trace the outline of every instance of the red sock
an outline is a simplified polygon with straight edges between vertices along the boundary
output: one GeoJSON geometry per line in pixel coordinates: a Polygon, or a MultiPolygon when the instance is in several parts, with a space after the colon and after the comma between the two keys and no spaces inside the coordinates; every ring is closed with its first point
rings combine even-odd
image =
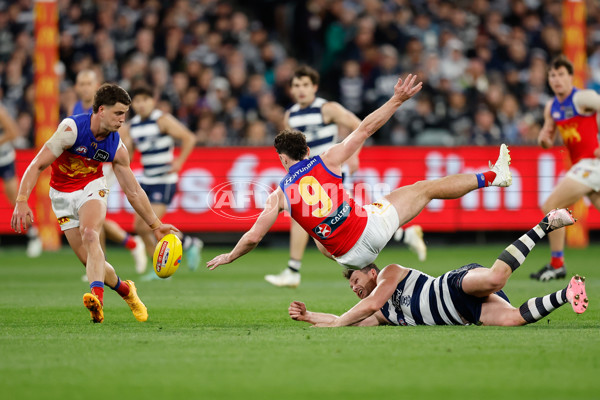
{"type": "Polygon", "coordinates": [[[129,286],[126,282],[122,281],[119,278],[118,284],[115,288],[114,290],[123,298],[129,295],[130,291],[130,287],[129,286]]]}
{"type": "Polygon", "coordinates": [[[486,187],[491,185],[494,180],[496,177],[496,173],[490,170],[491,171],[484,172],[483,175],[485,177],[485,181],[486,187]]]}
{"type": "Polygon", "coordinates": [[[95,295],[99,300],[102,305],[103,305],[103,300],[104,288],[102,287],[95,287],[91,288],[91,293],[95,295]]]}
{"type": "Polygon", "coordinates": [[[555,269],[559,269],[559,268],[563,267],[564,263],[564,257],[552,257],[550,262],[551,266],[555,269]]]}
{"type": "Polygon", "coordinates": [[[137,244],[132,235],[127,234],[126,238],[124,242],[124,247],[125,247],[130,250],[134,249],[135,248],[137,244]]]}

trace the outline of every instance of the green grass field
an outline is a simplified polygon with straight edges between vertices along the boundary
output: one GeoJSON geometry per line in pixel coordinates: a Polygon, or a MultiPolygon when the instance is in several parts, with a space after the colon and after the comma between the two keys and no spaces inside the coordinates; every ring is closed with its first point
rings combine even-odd
{"type": "MultiPolygon", "coordinates": [[[[193,273],[182,267],[170,281],[141,282],[136,277],[127,251],[109,247],[108,257],[123,278],[137,280],[138,292],[149,309],[150,319],[145,323],[136,322],[125,303],[108,288],[105,298],[105,323],[92,324],[80,298],[89,287],[79,279],[84,271],[68,248],[33,260],[27,259],[22,248],[0,248],[0,398],[5,399],[78,399],[85,398],[163,399],[184,398],[209,399],[399,399],[403,398],[460,399],[533,399],[600,398],[600,265],[600,247],[583,250],[567,250],[568,272],[585,274],[591,309],[577,317],[568,304],[537,324],[516,328],[480,327],[397,327],[314,329],[288,318],[286,309],[291,300],[304,300],[310,309],[340,314],[357,302],[338,266],[310,249],[304,261],[302,285],[296,289],[273,288],[263,280],[263,274],[279,272],[287,260],[287,249],[261,248],[234,263],[211,272],[203,269],[193,273]]],[[[379,258],[378,265],[395,262],[437,275],[473,261],[490,266],[505,245],[439,247],[430,249],[428,262],[418,263],[416,256],[401,248],[386,249],[379,258]]],[[[540,244],[511,279],[505,290],[515,306],[530,298],[563,288],[567,281],[544,283],[529,281],[528,274],[542,265],[547,258],[548,246],[540,244]]],[[[203,259],[210,259],[223,249],[207,248],[203,259]]]]}

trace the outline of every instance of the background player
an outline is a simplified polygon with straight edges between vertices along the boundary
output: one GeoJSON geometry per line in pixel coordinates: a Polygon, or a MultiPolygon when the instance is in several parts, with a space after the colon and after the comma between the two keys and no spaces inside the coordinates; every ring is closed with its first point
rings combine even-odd
{"type": "MultiPolygon", "coordinates": [[[[286,112],[284,122],[286,127],[302,132],[306,137],[307,144],[310,149],[311,156],[318,156],[338,142],[338,134],[341,127],[343,132],[352,132],[357,129],[361,121],[351,112],[336,102],[326,100],[317,96],[320,80],[318,72],[309,66],[304,65],[297,68],[290,83],[290,91],[293,98],[296,103],[286,112]]],[[[297,287],[300,283],[301,278],[300,271],[303,257],[310,235],[292,218],[290,230],[290,257],[288,261],[288,267],[280,273],[275,275],[266,275],[265,279],[270,283],[277,286],[297,287]]],[[[426,256],[426,246],[422,239],[423,235],[421,226],[413,226],[404,230],[400,228],[396,236],[418,254],[419,259],[423,261],[426,256]]],[[[344,179],[344,186],[351,187],[351,176],[358,170],[360,148],[342,165],[342,175],[344,179]]]]}
{"type": "MultiPolygon", "coordinates": [[[[103,234],[101,238],[101,242],[104,250],[105,246],[104,234],[110,240],[121,245],[130,250],[135,263],[135,268],[138,273],[143,273],[146,268],[148,258],[143,240],[138,236],[132,236],[127,232],[116,222],[107,218],[103,225],[103,234]]],[[[74,88],[78,99],[77,103],[75,104],[71,115],[86,114],[92,113],[93,103],[95,94],[100,86],[96,72],[90,69],[84,69],[77,74],[74,88]]],[[[110,163],[103,163],[103,173],[107,181],[108,189],[112,188],[116,180],[110,163]]],[[[86,281],[88,277],[84,276],[82,279],[86,281]]]]}
{"type": "Polygon", "coordinates": [[[358,206],[342,187],[341,165],[364,144],[365,140],[385,124],[403,102],[409,99],[422,89],[422,81],[415,85],[416,76],[409,74],[404,82],[400,78],[394,88],[394,94],[385,104],[365,118],[357,129],[342,142],[333,146],[321,155],[310,158],[305,136],[301,132],[285,130],[279,133],[275,139],[275,146],[282,164],[288,173],[282,180],[278,188],[269,195],[264,209],[253,226],[239,241],[231,252],[217,256],[206,265],[211,269],[229,263],[255,248],[276,220],[279,213],[285,209],[314,238],[318,248],[326,256],[332,258],[345,267],[359,269],[374,261],[398,228],[413,219],[433,199],[452,199],[460,197],[473,190],[487,186],[508,186],[513,182],[509,169],[510,158],[507,147],[502,144],[499,158],[492,170],[479,174],[458,174],[435,180],[423,181],[397,189],[370,205],[358,206]]]}
{"type": "MultiPolygon", "coordinates": [[[[131,91],[132,108],[137,115],[121,131],[123,140],[132,157],[136,148],[141,154],[141,163],[143,167],[143,174],[139,179],[141,186],[148,196],[153,209],[159,218],[163,217],[177,190],[178,174],[195,145],[195,138],[192,132],[171,115],[156,109],[156,103],[151,89],[146,86],[140,86],[131,91]],[[181,142],[181,150],[178,157],[174,157],[174,146],[176,140],[181,142]]],[[[188,267],[192,270],[197,270],[200,260],[203,243],[200,239],[179,233],[182,242],[188,267]]],[[[142,237],[149,255],[152,256],[157,240],[140,215],[135,215],[135,232],[142,237]]],[[[156,278],[154,271],[150,271],[147,278],[156,278]]]]}
{"type": "Polygon", "coordinates": [[[542,297],[529,299],[518,308],[513,307],[502,290],[511,275],[523,262],[536,243],[548,233],[575,222],[568,210],[560,209],[552,211],[536,226],[504,250],[490,269],[477,264],[470,264],[436,278],[427,275],[419,271],[392,264],[381,271],[373,264],[358,270],[346,270],[345,275],[349,280],[352,289],[362,301],[341,316],[307,311],[304,302],[292,302],[288,310],[292,319],[308,322],[318,327],[330,327],[356,325],[365,326],[388,325],[465,325],[469,324],[507,326],[518,326],[539,321],[557,308],[569,302],[576,313],[582,313],[587,309],[588,301],[585,290],[584,279],[576,275],[566,288],[542,297]]]}
{"type": "MultiPolygon", "coordinates": [[[[559,182],[541,208],[545,214],[554,208],[563,208],[573,204],[584,196],[588,197],[596,209],[600,210],[600,150],[598,140],[598,128],[596,112],[600,109],[600,96],[593,90],[581,90],[573,86],[573,66],[566,57],[560,56],[552,61],[548,74],[548,83],[556,96],[546,104],[544,112],[544,124],[539,134],[538,143],[545,149],[552,147],[556,136],[556,131],[560,132],[564,144],[568,149],[572,165],[564,178],[559,182]]],[[[549,235],[551,254],[551,261],[540,270],[530,275],[532,279],[544,281],[566,277],[566,268],[564,262],[565,230],[558,230],[549,235]]]]}
{"type": "Polygon", "coordinates": [[[28,228],[34,215],[26,202],[42,171],[52,164],[50,196],[53,210],[72,249],[85,266],[91,292],[83,294],[83,302],[90,312],[94,322],[104,321],[103,305],[104,283],[116,291],[127,303],[138,321],[146,321],[148,317],[147,309],[137,295],[136,287],[132,281],[121,281],[114,269],[106,260],[99,240],[101,228],[106,215],[108,189],[101,167],[101,162],[112,162],[115,174],[130,203],[152,229],[156,237],[160,238],[176,229],[171,225],[162,224],[154,212],[147,197],[134,176],[129,164],[129,155],[117,132],[123,123],[131,101],[126,91],[117,85],[105,84],[99,88],[94,99],[92,115],[80,114],[63,120],[52,137],[47,141],[28,167],[22,179],[11,223],[13,229],[19,233],[28,228]]]}
{"type": "MultiPolygon", "coordinates": [[[[0,104],[0,178],[3,182],[4,192],[10,204],[14,207],[16,202],[18,186],[18,181],[16,175],[15,160],[16,162],[16,154],[11,142],[18,137],[18,126],[5,107],[0,104]]],[[[38,235],[38,229],[33,225],[27,232],[28,242],[26,252],[27,256],[31,258],[39,257],[42,252],[42,243],[38,235]]]]}

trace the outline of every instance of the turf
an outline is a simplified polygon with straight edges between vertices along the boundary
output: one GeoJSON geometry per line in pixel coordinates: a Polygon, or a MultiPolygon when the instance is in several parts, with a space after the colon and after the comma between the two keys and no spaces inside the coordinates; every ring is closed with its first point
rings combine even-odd
{"type": "MultiPolygon", "coordinates": [[[[110,247],[107,255],[122,277],[135,279],[141,296],[149,308],[150,318],[145,324],[136,322],[124,302],[108,289],[105,298],[105,323],[92,325],[80,299],[88,286],[79,280],[83,272],[68,248],[33,260],[27,259],[22,248],[0,249],[0,396],[4,399],[42,399],[120,398],[129,399],[190,398],[213,399],[367,399],[432,398],[532,399],[599,398],[600,312],[600,272],[597,265],[600,249],[593,246],[585,250],[567,250],[568,272],[585,274],[591,309],[577,317],[568,304],[537,324],[516,328],[478,327],[394,327],[315,329],[289,319],[286,308],[291,300],[304,300],[312,310],[341,313],[357,302],[338,266],[310,249],[305,257],[302,285],[296,289],[275,288],[263,281],[263,274],[279,272],[287,259],[287,249],[260,248],[235,263],[210,272],[202,269],[193,273],[182,267],[171,280],[144,282],[136,279],[128,252],[110,247]]],[[[399,247],[388,248],[379,258],[380,265],[396,261],[435,275],[473,261],[490,266],[505,245],[439,247],[430,249],[428,260],[420,265],[414,255],[399,247]]],[[[511,279],[505,290],[514,304],[563,288],[567,281],[544,283],[530,281],[527,275],[545,262],[549,248],[540,244],[511,279]]],[[[223,249],[207,248],[203,258],[210,259],[223,249]]]]}

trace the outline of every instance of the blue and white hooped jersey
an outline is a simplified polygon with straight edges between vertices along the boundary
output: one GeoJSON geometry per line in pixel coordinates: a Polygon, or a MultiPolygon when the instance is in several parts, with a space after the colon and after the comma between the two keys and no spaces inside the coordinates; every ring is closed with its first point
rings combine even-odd
{"type": "Polygon", "coordinates": [[[316,98],[311,105],[305,108],[300,108],[300,104],[296,104],[290,108],[288,121],[290,128],[301,131],[306,137],[308,147],[310,148],[310,157],[319,155],[337,142],[338,130],[338,126],[332,123],[328,124],[324,123],[321,110],[323,105],[328,102],[322,98],[316,98]]]}
{"type": "Polygon", "coordinates": [[[159,110],[153,110],[149,117],[143,121],[138,114],[131,121],[130,130],[130,134],[135,146],[141,153],[141,161],[143,168],[143,175],[139,179],[140,183],[148,185],[177,183],[178,175],[175,173],[169,173],[174,156],[173,152],[174,146],[174,139],[169,135],[160,131],[157,121],[164,114],[159,110]]]}
{"type": "Polygon", "coordinates": [[[411,269],[408,274],[398,285],[391,297],[384,305],[381,310],[386,319],[393,325],[413,326],[418,325],[466,325],[455,305],[456,294],[449,285],[448,278],[452,271],[436,278],[416,270],[411,269]]]}

